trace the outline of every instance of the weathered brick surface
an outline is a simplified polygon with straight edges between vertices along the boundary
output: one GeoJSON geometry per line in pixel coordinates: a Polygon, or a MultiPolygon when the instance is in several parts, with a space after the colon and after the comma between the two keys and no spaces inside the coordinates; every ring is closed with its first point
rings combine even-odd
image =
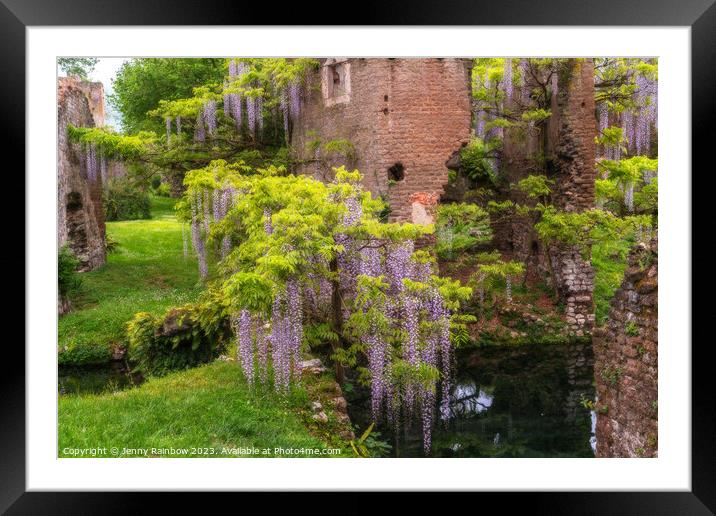
{"type": "Polygon", "coordinates": [[[74,78],[61,77],[58,83],[58,246],[68,244],[80,261],[80,270],[90,270],[105,263],[105,226],[102,202],[102,181],[98,174],[97,182],[88,182],[85,156],[79,146],[70,142],[67,133],[68,124],[80,127],[93,127],[104,123],[104,97],[101,83],[90,83],[74,78]]]}
{"type": "MultiPolygon", "coordinates": [[[[319,71],[311,79],[312,89],[309,97],[304,101],[302,113],[293,130],[292,142],[302,159],[309,160],[315,158],[306,148],[307,143],[317,138],[324,142],[345,138],[352,142],[356,151],[355,159],[348,165],[359,169],[364,175],[364,184],[375,196],[382,195],[390,202],[392,220],[410,221],[416,218],[425,222],[431,218],[431,205],[413,206],[423,198],[431,199],[442,194],[448,172],[445,164],[455,150],[469,140],[471,119],[469,60],[457,59],[372,59],[350,59],[350,101],[328,105],[323,99],[319,71]],[[388,169],[398,163],[404,167],[404,179],[391,186],[388,181],[388,169]]],[[[305,163],[300,172],[313,174],[321,179],[330,178],[329,166],[341,164],[339,159],[321,164],[305,163]]]]}
{"type": "MultiPolygon", "coordinates": [[[[594,139],[597,132],[595,112],[594,63],[592,59],[569,59],[559,74],[559,92],[556,99],[557,109],[553,122],[557,129],[557,139],[554,143],[554,162],[556,171],[554,195],[554,203],[559,209],[569,212],[579,212],[595,208],[595,192],[596,168],[595,161],[596,145],[594,139]]],[[[591,265],[575,247],[561,247],[553,251],[556,259],[553,263],[560,293],[566,301],[567,321],[577,333],[591,329],[594,323],[594,304],[593,300],[594,274],[591,265]]]]}
{"type": "Polygon", "coordinates": [[[597,328],[593,334],[597,396],[597,455],[601,457],[655,457],[658,453],[658,416],[657,412],[658,384],[658,242],[655,237],[648,246],[642,244],[630,254],[628,268],[623,282],[612,300],[609,318],[604,328],[597,328]]]}

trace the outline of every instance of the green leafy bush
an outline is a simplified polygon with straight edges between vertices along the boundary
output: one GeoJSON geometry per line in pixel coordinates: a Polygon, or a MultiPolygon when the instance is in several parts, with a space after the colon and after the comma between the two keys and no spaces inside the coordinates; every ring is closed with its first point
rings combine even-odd
{"type": "Polygon", "coordinates": [[[81,285],[81,279],[76,270],[80,262],[71,250],[67,246],[63,246],[60,250],[58,256],[58,283],[60,295],[66,297],[77,290],[81,285]]]}
{"type": "Polygon", "coordinates": [[[449,260],[454,259],[456,255],[480,244],[488,242],[492,237],[491,228],[489,222],[489,214],[476,204],[464,203],[439,205],[437,209],[436,232],[437,239],[436,252],[440,258],[449,260]]]}
{"type": "Polygon", "coordinates": [[[193,367],[212,361],[225,351],[231,335],[228,313],[224,304],[216,299],[216,293],[208,292],[203,301],[196,304],[171,309],[161,318],[146,312],[137,313],[127,326],[129,343],[128,358],[134,365],[136,370],[149,375],[161,376],[171,371],[193,367]]]}
{"type": "Polygon", "coordinates": [[[72,342],[58,349],[58,364],[62,366],[67,365],[83,365],[105,364],[110,361],[112,357],[112,353],[109,346],[101,346],[94,343],[82,342],[72,342]]]}
{"type": "Polygon", "coordinates": [[[151,218],[149,195],[125,178],[114,179],[109,181],[104,200],[105,216],[107,221],[147,219],[151,218]]]}
{"type": "Polygon", "coordinates": [[[460,154],[460,161],[463,171],[468,178],[474,181],[487,180],[494,182],[496,172],[493,167],[493,161],[490,156],[494,154],[496,143],[488,143],[478,138],[474,138],[469,144],[461,149],[460,154]]]}

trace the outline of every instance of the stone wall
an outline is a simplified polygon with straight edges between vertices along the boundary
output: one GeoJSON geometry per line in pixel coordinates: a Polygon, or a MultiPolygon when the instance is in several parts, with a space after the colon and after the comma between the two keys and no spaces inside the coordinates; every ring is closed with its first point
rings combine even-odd
{"type": "Polygon", "coordinates": [[[654,238],[649,245],[641,244],[629,255],[629,264],[622,284],[612,300],[610,314],[605,327],[594,329],[593,339],[597,393],[597,455],[601,457],[656,457],[658,453],[658,286],[658,241],[654,238]]]}
{"type": "Polygon", "coordinates": [[[99,173],[95,181],[88,181],[86,158],[85,154],[79,146],[69,141],[67,130],[68,123],[78,127],[93,127],[104,123],[104,97],[101,83],[90,83],[71,77],[61,77],[58,81],[58,220],[57,238],[59,246],[68,245],[80,261],[80,270],[85,271],[93,269],[105,263],[105,227],[102,203],[102,179],[99,173]]]}
{"type": "Polygon", "coordinates": [[[384,196],[391,205],[391,220],[427,223],[432,221],[434,205],[443,192],[448,172],[445,164],[454,152],[469,140],[471,123],[470,86],[470,59],[353,59],[322,60],[322,68],[311,77],[312,88],[302,107],[302,112],[293,129],[292,143],[305,163],[298,170],[303,173],[309,173],[323,180],[331,179],[330,166],[347,162],[348,167],[357,168],[363,173],[365,186],[376,196],[384,196]],[[347,159],[339,156],[316,156],[306,148],[315,138],[324,143],[338,139],[348,139],[355,147],[355,155],[347,159]],[[340,66],[340,74],[335,74],[337,83],[341,81],[339,95],[332,91],[333,69],[340,66]],[[321,162],[311,161],[320,157],[321,162]]]}
{"type": "MultiPolygon", "coordinates": [[[[595,112],[594,63],[592,59],[569,59],[559,71],[558,80],[558,94],[554,100],[556,104],[550,125],[550,147],[554,149],[553,161],[555,172],[554,204],[558,209],[569,212],[579,212],[595,208],[596,152],[595,136],[597,132],[595,112]]],[[[551,250],[553,270],[557,281],[557,289],[566,305],[567,321],[577,334],[590,330],[594,324],[594,304],[593,299],[594,273],[590,263],[575,247],[563,246],[551,250]]]]}

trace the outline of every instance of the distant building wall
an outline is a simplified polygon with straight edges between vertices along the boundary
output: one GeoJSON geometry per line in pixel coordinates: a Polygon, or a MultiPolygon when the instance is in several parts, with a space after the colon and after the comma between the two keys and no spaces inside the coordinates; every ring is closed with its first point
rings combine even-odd
{"type": "Polygon", "coordinates": [[[292,143],[304,162],[298,172],[311,174],[323,180],[331,179],[331,166],[346,164],[348,168],[357,168],[363,173],[365,186],[376,196],[384,196],[390,203],[392,220],[430,223],[433,219],[433,208],[442,193],[449,175],[445,164],[454,152],[469,140],[471,121],[470,59],[344,59],[323,59],[321,69],[311,77],[312,89],[293,128],[292,143]],[[353,156],[327,155],[310,152],[310,142],[318,140],[324,143],[339,139],[349,140],[356,151],[353,156]]]}
{"type": "Polygon", "coordinates": [[[61,77],[58,81],[58,199],[57,234],[59,246],[68,245],[80,261],[80,270],[91,270],[105,263],[105,224],[102,203],[102,179],[99,173],[94,181],[88,180],[86,154],[77,144],[70,143],[67,132],[67,126],[71,124],[77,127],[94,127],[104,123],[104,95],[101,83],[90,83],[71,77],[61,77]]]}

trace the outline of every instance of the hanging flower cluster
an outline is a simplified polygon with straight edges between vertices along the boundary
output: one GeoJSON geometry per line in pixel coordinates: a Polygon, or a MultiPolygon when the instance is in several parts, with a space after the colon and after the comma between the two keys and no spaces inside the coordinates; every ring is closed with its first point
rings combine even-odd
{"type": "Polygon", "coordinates": [[[389,425],[399,426],[402,420],[420,419],[422,425],[424,449],[426,453],[430,452],[438,385],[441,385],[441,413],[447,414],[451,384],[452,347],[450,340],[451,313],[433,274],[432,261],[427,253],[415,250],[414,241],[410,238],[388,240],[351,233],[350,229],[359,225],[363,212],[359,197],[350,196],[344,199],[345,213],[342,225],[349,230],[345,233],[339,233],[334,237],[344,250],[338,257],[341,296],[352,300],[348,322],[354,329],[367,359],[370,382],[372,415],[375,420],[382,420],[384,412],[389,425]]]}
{"type": "Polygon", "coordinates": [[[285,393],[300,378],[301,346],[304,339],[304,323],[309,319],[327,324],[343,344],[333,352],[336,361],[357,366],[370,387],[374,417],[398,425],[417,419],[422,426],[426,453],[430,450],[437,401],[449,399],[452,353],[449,331],[460,300],[467,299],[471,291],[450,280],[435,277],[427,253],[414,250],[414,240],[429,229],[411,224],[381,224],[376,217],[381,205],[362,190],[360,173],[336,169],[336,181],[326,184],[306,176],[285,176],[275,169],[242,175],[241,167],[235,167],[236,175],[225,174],[235,166],[216,161],[209,167],[187,174],[187,206],[191,214],[191,234],[202,277],[207,277],[207,251],[218,236],[234,230],[228,253],[217,269],[227,275],[222,286],[231,304],[231,325],[237,339],[237,361],[249,384],[272,382],[276,391],[285,393]],[[330,308],[329,313],[314,310],[321,304],[330,308]],[[216,232],[210,224],[218,224],[216,232]]]}
{"type": "Polygon", "coordinates": [[[361,339],[367,356],[370,375],[372,413],[375,420],[381,420],[385,411],[389,423],[397,427],[402,420],[419,419],[422,425],[424,449],[427,455],[431,447],[431,438],[435,415],[438,385],[441,386],[441,406],[439,411],[443,418],[447,418],[452,371],[452,346],[450,340],[451,312],[439,288],[434,282],[432,266],[426,255],[415,252],[412,239],[383,245],[370,241],[361,253],[361,273],[358,277],[355,297],[358,313],[351,318],[361,330],[361,339]]]}
{"type": "MultiPolygon", "coordinates": [[[[234,187],[228,186],[220,189],[197,191],[190,197],[190,210],[191,214],[190,227],[191,242],[198,259],[199,273],[202,280],[206,279],[208,275],[208,262],[207,249],[210,230],[210,224],[222,220],[227,214],[233,202],[235,191],[234,187]]],[[[223,238],[220,249],[222,259],[229,253],[231,246],[230,237],[226,234],[223,238]]]]}
{"type": "Polygon", "coordinates": [[[97,171],[98,167],[97,160],[97,154],[96,147],[94,143],[90,143],[86,146],[85,153],[85,157],[87,177],[90,182],[95,183],[97,180],[97,171]]]}
{"type": "Polygon", "coordinates": [[[602,158],[618,161],[622,158],[622,146],[629,156],[649,155],[652,133],[652,127],[658,130],[658,85],[656,77],[644,72],[638,72],[631,68],[627,68],[626,72],[620,72],[618,63],[612,60],[604,65],[605,70],[604,74],[610,77],[616,76],[620,73],[625,73],[626,82],[634,87],[628,101],[619,109],[612,110],[608,101],[604,100],[598,104],[599,128],[600,135],[604,135],[606,130],[610,128],[610,121],[615,122],[615,127],[621,127],[621,142],[604,144],[602,158]]]}

